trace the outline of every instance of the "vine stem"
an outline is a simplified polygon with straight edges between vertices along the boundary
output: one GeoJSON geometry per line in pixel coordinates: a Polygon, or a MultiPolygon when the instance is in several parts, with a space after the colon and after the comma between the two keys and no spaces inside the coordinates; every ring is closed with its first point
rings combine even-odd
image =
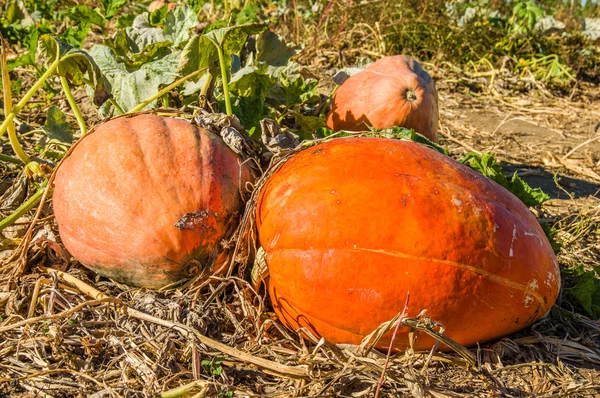
{"type": "Polygon", "coordinates": [[[16,164],[22,164],[21,160],[17,158],[16,158],[6,155],[0,153],[0,159],[1,161],[16,164]]]}
{"type": "MultiPolygon", "coordinates": [[[[4,111],[5,115],[9,115],[13,110],[11,89],[10,86],[10,79],[7,66],[6,57],[6,51],[4,38],[0,37],[1,42],[1,55],[2,81],[4,100],[4,111]]],[[[30,158],[25,152],[18,139],[14,122],[14,117],[7,125],[6,127],[8,131],[9,141],[13,150],[19,159],[26,164],[30,162],[30,158]]]]}
{"type": "Polygon", "coordinates": [[[217,42],[213,42],[217,49],[218,53],[221,72],[223,84],[223,93],[225,98],[226,112],[228,116],[232,115],[232,109],[229,90],[228,85],[227,71],[225,61],[224,53],[222,48],[217,42]]]}
{"type": "Polygon", "coordinates": [[[202,68],[193,72],[181,78],[170,85],[166,87],[161,90],[156,94],[136,106],[127,112],[125,113],[133,113],[141,111],[145,107],[152,102],[165,94],[169,92],[176,87],[207,69],[208,68],[202,68]]]}
{"type": "Polygon", "coordinates": [[[45,190],[49,180],[46,179],[32,197],[25,202],[16,210],[11,214],[0,222],[0,231],[7,227],[11,226],[15,222],[24,214],[39,202],[45,190]]]}
{"type": "Polygon", "coordinates": [[[115,98],[109,98],[109,100],[108,100],[115,108],[118,113],[121,114],[121,115],[126,113],[122,108],[114,99],[115,98]]]}
{"type": "Polygon", "coordinates": [[[11,112],[6,114],[6,118],[5,119],[0,126],[0,138],[8,127],[13,121],[16,116],[24,107],[37,91],[54,72],[58,68],[60,61],[62,60],[58,59],[53,62],[43,75],[40,78],[28,91],[24,96],[13,108],[11,112]]]}
{"type": "Polygon", "coordinates": [[[211,71],[207,71],[206,81],[201,90],[200,95],[206,97],[212,81],[212,74],[209,72],[211,71]]]}
{"type": "Polygon", "coordinates": [[[79,126],[82,136],[87,133],[87,127],[83,117],[73,95],[66,78],[60,75],[60,79],[62,87],[68,102],[74,114],[79,126]]]}

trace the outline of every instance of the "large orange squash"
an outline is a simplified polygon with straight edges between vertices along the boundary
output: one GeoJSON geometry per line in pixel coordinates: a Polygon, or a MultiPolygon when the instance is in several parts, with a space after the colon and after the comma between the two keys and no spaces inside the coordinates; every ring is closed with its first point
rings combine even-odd
{"type": "MultiPolygon", "coordinates": [[[[449,157],[417,143],[379,138],[340,138],[306,149],[293,157],[271,176],[261,192],[256,215],[260,243],[265,251],[269,271],[268,288],[275,312],[292,331],[304,327],[334,343],[360,344],[362,338],[402,311],[410,290],[408,316],[415,317],[422,311],[446,327],[446,335],[467,347],[515,332],[541,318],[551,308],[557,297],[560,281],[558,265],[547,238],[534,217],[522,202],[502,187],[449,157]]],[[[401,328],[394,345],[395,350],[407,347],[408,330],[401,328]]],[[[429,349],[435,341],[423,333],[416,342],[416,349],[429,349]]],[[[378,348],[388,347],[390,333],[381,340],[378,348]]]]}
{"type": "Polygon", "coordinates": [[[244,206],[239,189],[251,177],[251,173],[217,135],[205,130],[196,128],[185,120],[148,115],[141,115],[130,118],[115,119],[100,126],[96,131],[85,137],[60,167],[56,177],[53,203],[61,239],[69,252],[84,265],[103,275],[124,283],[153,288],[157,288],[213,267],[216,259],[224,260],[220,242],[237,225],[238,217],[244,206]]]}
{"type": "Polygon", "coordinates": [[[422,69],[418,62],[407,56],[398,55],[383,58],[375,62],[362,71],[348,78],[337,90],[332,100],[331,109],[327,118],[327,126],[331,129],[337,131],[343,130],[356,131],[368,130],[370,126],[380,129],[396,126],[410,128],[437,143],[438,105],[438,95],[433,81],[427,72],[422,69]]]}

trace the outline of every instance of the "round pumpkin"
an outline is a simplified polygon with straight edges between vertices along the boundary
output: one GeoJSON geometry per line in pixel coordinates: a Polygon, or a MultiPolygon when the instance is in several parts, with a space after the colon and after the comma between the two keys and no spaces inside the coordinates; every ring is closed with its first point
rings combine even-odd
{"type": "Polygon", "coordinates": [[[251,173],[217,135],[203,129],[196,128],[185,120],[148,115],[140,115],[130,118],[114,119],[103,124],[83,139],[59,168],[56,175],[53,205],[61,239],[68,251],[84,265],[100,274],[128,284],[152,288],[158,288],[223,263],[227,257],[219,244],[237,224],[243,205],[239,189],[252,178],[251,173]]]}
{"type": "Polygon", "coordinates": [[[433,81],[427,72],[423,70],[418,62],[408,56],[398,55],[383,58],[375,62],[362,71],[348,78],[338,89],[333,97],[331,107],[327,119],[327,126],[333,130],[363,131],[373,127],[377,129],[389,128],[394,126],[410,128],[432,140],[437,143],[438,108],[438,95],[433,81]]]}
{"type": "MultiPolygon", "coordinates": [[[[260,194],[256,216],[260,243],[265,251],[269,275],[267,284],[274,310],[286,326],[293,331],[303,327],[333,343],[359,344],[364,337],[402,311],[409,291],[408,317],[417,317],[424,309],[429,317],[445,326],[447,336],[466,346],[495,339],[514,332],[543,317],[556,300],[560,283],[560,274],[556,259],[547,239],[536,219],[522,202],[502,187],[449,157],[415,142],[376,138],[341,138],[314,146],[295,155],[270,177],[260,194]]],[[[409,330],[401,327],[393,348],[400,350],[407,347],[409,330]]],[[[430,336],[420,333],[415,349],[430,349],[435,342],[430,336]]],[[[377,347],[389,347],[391,332],[384,336],[377,347]]]]}

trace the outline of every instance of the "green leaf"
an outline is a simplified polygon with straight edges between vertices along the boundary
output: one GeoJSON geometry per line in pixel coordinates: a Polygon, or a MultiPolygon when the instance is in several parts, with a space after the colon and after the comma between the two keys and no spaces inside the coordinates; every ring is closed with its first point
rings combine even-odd
{"type": "MultiPolygon", "coordinates": [[[[183,49],[178,69],[181,74],[186,75],[204,67],[216,68],[218,60],[218,54],[216,46],[222,46],[224,52],[226,65],[228,69],[231,67],[231,56],[239,53],[250,35],[261,33],[268,27],[263,24],[248,24],[237,26],[215,29],[203,35],[194,35],[187,43],[183,49]]],[[[215,76],[221,73],[213,69],[215,76]]]]}
{"type": "Polygon", "coordinates": [[[43,127],[43,129],[46,133],[49,139],[69,144],[73,142],[73,130],[71,124],[67,122],[65,114],[56,106],[53,105],[48,108],[47,115],[47,119],[43,127]]]}
{"type": "Polygon", "coordinates": [[[133,14],[125,14],[120,16],[119,16],[117,20],[117,27],[122,29],[124,28],[131,27],[136,16],[133,14]]]}
{"type": "Polygon", "coordinates": [[[556,240],[556,236],[558,232],[558,229],[554,228],[547,223],[545,222],[540,222],[540,225],[545,233],[553,250],[555,254],[559,253],[562,247],[562,244],[556,240]]]}
{"type": "Polygon", "coordinates": [[[123,30],[119,30],[113,37],[106,39],[104,44],[112,49],[116,56],[118,61],[126,64],[129,70],[138,69],[144,64],[163,57],[171,53],[189,39],[191,29],[197,25],[197,17],[190,8],[185,6],[179,6],[167,14],[164,28],[157,28],[152,26],[149,20],[150,14],[144,13],[134,18],[131,26],[123,30]]]}
{"type": "Polygon", "coordinates": [[[106,21],[104,17],[101,13],[100,9],[96,8],[93,9],[87,6],[83,5],[78,5],[71,8],[67,11],[66,15],[72,19],[77,22],[96,25],[104,29],[106,21]]]}
{"type": "Polygon", "coordinates": [[[62,40],[67,44],[73,46],[77,47],[81,47],[89,31],[91,25],[88,23],[80,23],[73,27],[69,27],[58,37],[62,40]]]}
{"type": "Polygon", "coordinates": [[[137,70],[144,64],[163,57],[171,52],[171,43],[167,41],[162,41],[145,45],[141,50],[137,43],[127,35],[126,31],[120,30],[113,37],[105,39],[105,45],[112,49],[118,61],[125,64],[128,70],[137,70]]]}
{"type": "Polygon", "coordinates": [[[479,155],[475,153],[470,153],[461,160],[461,163],[465,164],[487,177],[491,179],[508,190],[528,206],[534,206],[539,205],[551,198],[540,188],[532,188],[522,179],[515,173],[510,181],[507,178],[502,169],[496,162],[494,155],[488,152],[479,155]]]}
{"type": "Polygon", "coordinates": [[[293,47],[289,47],[285,42],[284,38],[266,29],[257,39],[256,45],[257,53],[257,61],[266,63],[268,65],[277,67],[286,66],[291,58],[299,53],[299,49],[293,47]]]}
{"type": "Polygon", "coordinates": [[[233,75],[229,84],[230,92],[235,93],[237,96],[250,97],[263,102],[269,92],[275,83],[275,79],[264,73],[266,68],[259,68],[252,66],[246,66],[233,75]]]}
{"type": "Polygon", "coordinates": [[[165,19],[164,33],[164,37],[172,43],[174,47],[179,48],[188,41],[191,35],[190,30],[196,27],[198,21],[196,13],[189,7],[183,5],[175,8],[168,13],[165,19]]]}
{"type": "MultiPolygon", "coordinates": [[[[179,57],[179,52],[172,53],[162,58],[143,64],[138,70],[128,71],[125,64],[118,61],[113,51],[108,46],[98,45],[91,49],[90,54],[99,66],[102,72],[112,86],[112,93],[115,100],[126,112],[159,92],[161,85],[167,85],[175,81],[179,75],[175,72],[179,57]]],[[[100,114],[105,117],[111,114],[108,103],[100,109],[100,114]]],[[[155,107],[155,100],[144,109],[155,107]]]]}
{"type": "Polygon", "coordinates": [[[218,60],[218,53],[216,48],[206,36],[202,35],[194,35],[188,42],[182,51],[177,70],[181,75],[187,75],[202,68],[209,67],[214,67],[218,60]]]}
{"type": "Polygon", "coordinates": [[[20,56],[15,60],[11,61],[8,61],[8,70],[11,71],[18,67],[25,66],[36,66],[36,54],[38,45],[38,41],[40,34],[38,28],[33,28],[31,32],[26,36],[22,44],[27,47],[28,51],[24,54],[20,56]]]}
{"type": "Polygon", "coordinates": [[[157,43],[167,41],[164,35],[163,30],[152,26],[149,20],[149,13],[144,13],[137,16],[134,20],[131,27],[125,29],[126,36],[131,46],[134,50],[132,51],[138,53],[142,51],[146,46],[157,43]]]}
{"type": "Polygon", "coordinates": [[[113,18],[120,7],[124,5],[127,1],[125,0],[101,0],[102,5],[104,9],[104,13],[106,18],[109,19],[113,18]]]}
{"type": "Polygon", "coordinates": [[[300,132],[297,132],[301,140],[306,139],[313,139],[312,133],[326,126],[325,121],[319,117],[303,115],[299,112],[293,111],[293,114],[296,122],[300,127],[300,132]]]}
{"type": "Polygon", "coordinates": [[[277,85],[273,88],[269,94],[269,98],[282,105],[289,107],[299,104],[303,104],[319,97],[316,90],[318,83],[316,80],[306,82],[302,75],[297,75],[293,78],[291,78],[284,73],[280,74],[280,80],[277,85]]]}
{"type": "Polygon", "coordinates": [[[600,276],[600,267],[593,267],[593,270],[585,270],[582,264],[578,266],[579,267],[563,270],[563,274],[571,277],[574,285],[565,289],[567,291],[574,297],[588,315],[596,319],[600,318],[600,279],[597,277],[600,276]]]}
{"type": "Polygon", "coordinates": [[[550,199],[550,196],[545,193],[541,188],[532,188],[522,179],[515,172],[510,182],[509,189],[516,196],[520,199],[528,206],[537,206],[550,199]]]}
{"type": "Polygon", "coordinates": [[[41,58],[46,59],[47,66],[59,59],[59,65],[56,71],[57,74],[66,78],[71,83],[75,85],[80,85],[84,83],[90,84],[94,89],[94,102],[98,107],[110,98],[110,86],[102,74],[100,69],[92,57],[87,52],[71,46],[59,39],[48,35],[42,35],[39,40],[38,51],[41,58]]]}
{"type": "Polygon", "coordinates": [[[168,12],[168,7],[166,4],[151,12],[148,18],[149,23],[153,26],[157,27],[163,24],[164,21],[168,12]]]}
{"type": "Polygon", "coordinates": [[[248,24],[228,27],[213,30],[205,34],[205,35],[214,42],[214,44],[222,47],[226,55],[236,54],[240,52],[247,40],[249,36],[261,33],[267,29],[267,25],[255,23],[248,24]]]}

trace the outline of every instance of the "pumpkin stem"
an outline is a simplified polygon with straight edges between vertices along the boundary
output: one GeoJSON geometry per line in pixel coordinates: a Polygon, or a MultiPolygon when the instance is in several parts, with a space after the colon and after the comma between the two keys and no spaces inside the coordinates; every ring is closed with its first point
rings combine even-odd
{"type": "Polygon", "coordinates": [[[418,98],[414,89],[408,88],[410,89],[406,89],[405,94],[405,99],[409,102],[416,102],[418,98]]]}

